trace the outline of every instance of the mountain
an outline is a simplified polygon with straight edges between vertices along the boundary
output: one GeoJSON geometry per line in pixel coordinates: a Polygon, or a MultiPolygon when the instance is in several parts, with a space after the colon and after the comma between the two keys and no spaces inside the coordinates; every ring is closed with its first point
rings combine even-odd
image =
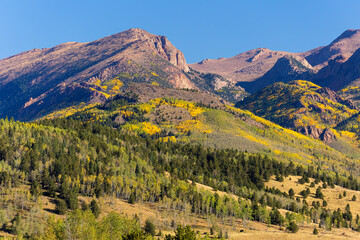
{"type": "Polygon", "coordinates": [[[299,81],[293,81],[287,84],[281,82],[268,86],[248,97],[242,102],[237,103],[237,107],[243,108],[251,111],[257,115],[277,123],[282,126],[330,143],[335,140],[335,136],[334,131],[330,128],[335,128],[339,123],[349,118],[358,113],[358,109],[350,100],[346,100],[342,98],[332,90],[328,88],[324,88],[307,81],[297,80],[299,81]]]}
{"type": "MultiPolygon", "coordinates": [[[[279,58],[273,67],[261,77],[253,81],[247,82],[239,82],[238,85],[246,89],[247,91],[252,93],[268,85],[278,82],[282,82],[286,83],[290,81],[299,79],[311,81],[321,86],[337,91],[347,86],[356,86],[356,83],[352,84],[353,81],[360,78],[360,70],[359,66],[360,60],[360,48],[355,49],[360,46],[360,30],[349,30],[345,32],[328,46],[317,49],[305,58],[301,57],[302,56],[291,55],[279,58]]],[[[302,55],[308,55],[305,53],[301,54],[302,55]]]]}
{"type": "Polygon", "coordinates": [[[52,48],[44,49],[35,49],[0,60],[0,118],[8,115],[20,120],[29,120],[38,118],[54,111],[83,103],[88,104],[103,102],[109,97],[118,94],[133,83],[150,83],[169,88],[180,88],[195,89],[209,93],[214,93],[231,102],[236,102],[245,96],[244,89],[250,92],[254,92],[269,84],[280,81],[287,82],[298,79],[311,80],[322,86],[327,86],[334,90],[342,88],[358,78],[357,63],[358,53],[353,54],[360,45],[360,35],[359,30],[347,30],[329,45],[301,53],[291,53],[271,50],[264,48],[254,49],[230,58],[222,58],[215,60],[208,59],[196,64],[187,65],[184,55],[164,36],[157,36],[140,29],[129,29],[129,30],[88,43],[79,43],[73,42],[61,44],[52,48]]]}
{"type": "Polygon", "coordinates": [[[304,58],[297,56],[286,55],[285,57],[279,58],[273,67],[261,77],[253,81],[249,82],[240,82],[236,84],[244,88],[248,92],[253,93],[267,86],[276,82],[282,82],[286,83],[293,80],[298,79],[308,80],[312,78],[314,74],[313,68],[304,58]]]}
{"type": "MultiPolygon", "coordinates": [[[[171,44],[165,36],[157,36],[140,29],[131,29],[126,31],[88,43],[65,43],[49,49],[36,49],[22,53],[0,60],[0,117],[7,115],[22,120],[34,119],[56,109],[68,107],[81,102],[90,103],[103,102],[110,96],[117,94],[123,88],[134,82],[145,82],[173,88],[180,88],[199,89],[193,81],[184,74],[190,73],[183,54],[171,44]]],[[[193,77],[198,74],[191,73],[193,77]]]]}
{"type": "Polygon", "coordinates": [[[327,46],[317,48],[309,51],[302,54],[311,65],[317,69],[320,69],[328,64],[329,61],[336,59],[340,60],[343,62],[350,58],[350,57],[356,50],[360,48],[360,29],[353,30],[355,29],[349,29],[344,32],[337,38],[327,46]]]}
{"type": "Polygon", "coordinates": [[[259,48],[257,49],[251,50],[237,55],[233,57],[228,58],[210,59],[206,59],[198,63],[190,64],[189,66],[194,69],[201,72],[206,72],[219,74],[225,77],[235,83],[245,81],[252,81],[260,77],[266,73],[270,69],[271,69],[278,59],[287,55],[291,55],[291,53],[278,51],[273,51],[266,48],[259,48]]]}
{"type": "MultiPolygon", "coordinates": [[[[130,30],[89,43],[66,43],[53,48],[26,52],[1,60],[0,64],[0,238],[57,239],[151,239],[160,238],[171,239],[246,238],[273,238],[275,233],[279,239],[305,236],[316,239],[325,231],[330,237],[357,236],[355,231],[360,231],[360,223],[352,218],[360,214],[357,202],[360,189],[359,110],[350,100],[345,99],[332,90],[304,80],[288,81],[292,78],[310,78],[316,71],[304,57],[290,54],[277,58],[270,70],[254,82],[253,89],[272,83],[237,103],[235,107],[225,99],[233,101],[241,99],[246,93],[231,80],[216,73],[202,73],[187,67],[184,57],[165,37],[153,35],[139,29],[130,30]],[[8,113],[18,119],[37,119],[31,122],[21,122],[1,116],[8,113]],[[300,235],[293,235],[300,228],[300,235]],[[176,236],[169,235],[173,230],[176,236]]],[[[264,55],[255,54],[249,62],[271,55],[264,50],[264,55]]],[[[352,86],[339,92],[345,94],[358,88],[352,86]]],[[[356,53],[340,66],[355,61],[356,53]]]]}
{"type": "Polygon", "coordinates": [[[316,83],[322,86],[326,86],[336,91],[348,86],[351,87],[358,86],[356,80],[360,78],[360,47],[347,61],[343,62],[341,58],[336,58],[333,60],[329,61],[329,65],[320,70],[313,80],[316,83]]]}
{"type": "MultiPolygon", "coordinates": [[[[255,49],[242,53],[230,58],[208,59],[202,61],[198,63],[188,65],[194,69],[201,72],[207,72],[219,74],[244,87],[246,91],[250,91],[258,90],[263,87],[274,82],[283,81],[287,82],[291,80],[301,79],[312,80],[312,75],[316,73],[333,61],[340,63],[347,61],[355,52],[360,46],[360,30],[347,30],[327,46],[320,47],[304,52],[298,53],[294,53],[278,51],[274,51],[264,48],[255,49]],[[290,57],[300,62],[307,68],[309,68],[308,72],[299,69],[295,70],[289,60],[290,57]],[[248,83],[254,81],[253,85],[248,83]],[[247,83],[242,84],[243,81],[247,83]],[[257,87],[256,90],[253,86],[257,87]]],[[[294,65],[300,65],[298,63],[294,65]]]]}

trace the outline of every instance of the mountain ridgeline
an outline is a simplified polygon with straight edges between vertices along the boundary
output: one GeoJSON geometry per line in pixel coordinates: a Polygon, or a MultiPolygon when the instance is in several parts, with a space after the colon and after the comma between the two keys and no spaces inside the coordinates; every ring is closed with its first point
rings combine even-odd
{"type": "MultiPolygon", "coordinates": [[[[218,95],[227,101],[235,103],[246,96],[246,92],[253,93],[268,85],[278,82],[288,82],[301,79],[311,81],[318,85],[337,91],[344,89],[348,86],[356,87],[360,74],[358,67],[359,60],[360,34],[359,30],[347,30],[329,45],[300,53],[273,51],[265,48],[261,48],[242,53],[231,58],[221,58],[217,60],[205,60],[199,63],[188,65],[183,54],[164,36],[153,35],[141,29],[135,28],[91,42],[85,43],[70,42],[46,49],[35,49],[0,60],[0,117],[10,116],[20,120],[32,120],[46,115],[54,111],[80,104],[87,104],[103,103],[108,98],[124,91],[133,83],[147,83],[169,88],[180,88],[192,89],[218,95]]],[[[348,94],[345,98],[356,99],[356,95],[348,94]]]]}
{"type": "Polygon", "coordinates": [[[243,90],[239,87],[232,85],[224,78],[215,74],[203,75],[189,69],[182,52],[175,48],[165,36],[157,36],[140,29],[132,29],[91,42],[85,43],[70,42],[46,49],[35,49],[0,60],[0,117],[10,116],[20,120],[30,120],[47,114],[52,111],[72,106],[83,102],[88,104],[93,103],[102,103],[110,96],[114,96],[133,83],[140,82],[150,83],[170,88],[184,88],[216,93],[224,87],[227,93],[221,92],[223,97],[236,96],[236,100],[241,99],[243,90]]]}
{"type": "Polygon", "coordinates": [[[295,232],[317,235],[319,231],[334,234],[333,227],[352,236],[360,232],[360,210],[358,203],[360,184],[360,124],[360,75],[359,65],[360,30],[348,30],[327,46],[300,53],[288,53],[261,48],[249,51],[228,59],[208,60],[188,65],[183,54],[164,36],[157,36],[140,29],[129,30],[88,43],[67,43],[46,49],[35,49],[0,60],[0,237],[35,239],[188,239],[231,238],[230,234],[254,237],[256,232],[272,235],[274,231],[286,237],[295,232]]]}
{"type": "Polygon", "coordinates": [[[321,86],[330,88],[335,91],[341,90],[355,81],[360,78],[358,69],[359,63],[359,51],[357,51],[360,47],[360,30],[347,30],[327,46],[320,47],[301,53],[295,53],[274,51],[263,48],[248,51],[230,58],[220,58],[216,60],[208,59],[197,63],[189,65],[198,71],[216,73],[225,76],[236,84],[242,87],[247,91],[251,93],[276,82],[288,82],[301,79],[311,81],[321,86]]]}

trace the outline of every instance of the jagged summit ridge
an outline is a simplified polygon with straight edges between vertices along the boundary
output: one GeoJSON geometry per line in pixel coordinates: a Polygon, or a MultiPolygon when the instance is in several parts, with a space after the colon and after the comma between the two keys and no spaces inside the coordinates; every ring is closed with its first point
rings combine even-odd
{"type": "Polygon", "coordinates": [[[122,44],[126,42],[143,43],[147,44],[147,46],[162,57],[167,60],[172,64],[184,71],[187,72],[189,71],[189,67],[188,67],[184,56],[182,52],[177,49],[168,39],[166,36],[155,35],[148,32],[142,29],[138,28],[132,28],[122,32],[118,33],[98,40],[93,42],[93,44],[110,44],[108,43],[118,44],[118,43],[122,44]]]}

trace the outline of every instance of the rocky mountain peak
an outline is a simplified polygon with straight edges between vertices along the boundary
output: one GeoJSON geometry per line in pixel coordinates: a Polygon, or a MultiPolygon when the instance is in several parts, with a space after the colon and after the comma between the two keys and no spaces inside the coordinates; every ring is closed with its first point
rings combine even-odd
{"type": "Polygon", "coordinates": [[[177,49],[167,38],[166,36],[158,36],[148,39],[148,40],[152,45],[155,49],[158,54],[166,59],[171,63],[179,68],[184,71],[187,72],[189,71],[189,67],[188,67],[184,56],[182,52],[177,49]]]}
{"type": "Polygon", "coordinates": [[[164,36],[158,36],[138,28],[133,28],[126,31],[109,36],[88,43],[76,43],[72,42],[61,44],[55,47],[25,52],[0,60],[0,116],[7,115],[13,116],[17,119],[33,119],[37,114],[61,107],[68,107],[70,103],[85,102],[101,102],[105,100],[99,97],[100,86],[94,85],[99,80],[101,84],[118,76],[127,76],[118,80],[126,86],[132,81],[154,82],[167,87],[195,89],[195,84],[183,73],[189,71],[183,54],[164,36]]]}
{"type": "Polygon", "coordinates": [[[103,39],[103,40],[108,38],[115,39],[119,38],[129,42],[129,41],[140,42],[139,43],[144,43],[153,50],[154,53],[157,53],[166,60],[167,60],[172,64],[184,71],[187,72],[190,70],[187,64],[183,53],[179,50],[170,42],[166,36],[160,36],[152,34],[142,29],[138,28],[131,28],[125,31],[108,37],[103,39]]]}
{"type": "Polygon", "coordinates": [[[360,35],[360,29],[349,29],[344,32],[337,38],[330,44],[332,44],[336,43],[344,39],[350,39],[348,38],[359,37],[356,35],[360,35]]]}
{"type": "Polygon", "coordinates": [[[327,65],[329,61],[337,58],[340,56],[343,62],[350,58],[353,53],[360,47],[360,30],[348,30],[344,32],[337,38],[328,45],[317,49],[313,51],[314,50],[310,51],[309,50],[310,54],[306,56],[307,61],[313,66],[320,69],[327,65]]]}

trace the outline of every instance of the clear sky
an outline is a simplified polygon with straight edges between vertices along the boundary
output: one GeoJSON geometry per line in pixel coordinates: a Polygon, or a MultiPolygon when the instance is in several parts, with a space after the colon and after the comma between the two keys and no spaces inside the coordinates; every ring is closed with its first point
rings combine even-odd
{"type": "Polygon", "coordinates": [[[35,48],[45,48],[69,41],[88,42],[135,27],[144,29],[153,34],[166,35],[173,44],[184,53],[188,63],[197,62],[206,58],[230,57],[253,48],[264,47],[274,50],[297,52],[305,51],[329,43],[347,29],[353,29],[360,28],[360,0],[354,0],[231,0],[183,0],[179,1],[165,0],[146,1],[126,0],[0,0],[0,59],[17,53],[35,48]]]}

